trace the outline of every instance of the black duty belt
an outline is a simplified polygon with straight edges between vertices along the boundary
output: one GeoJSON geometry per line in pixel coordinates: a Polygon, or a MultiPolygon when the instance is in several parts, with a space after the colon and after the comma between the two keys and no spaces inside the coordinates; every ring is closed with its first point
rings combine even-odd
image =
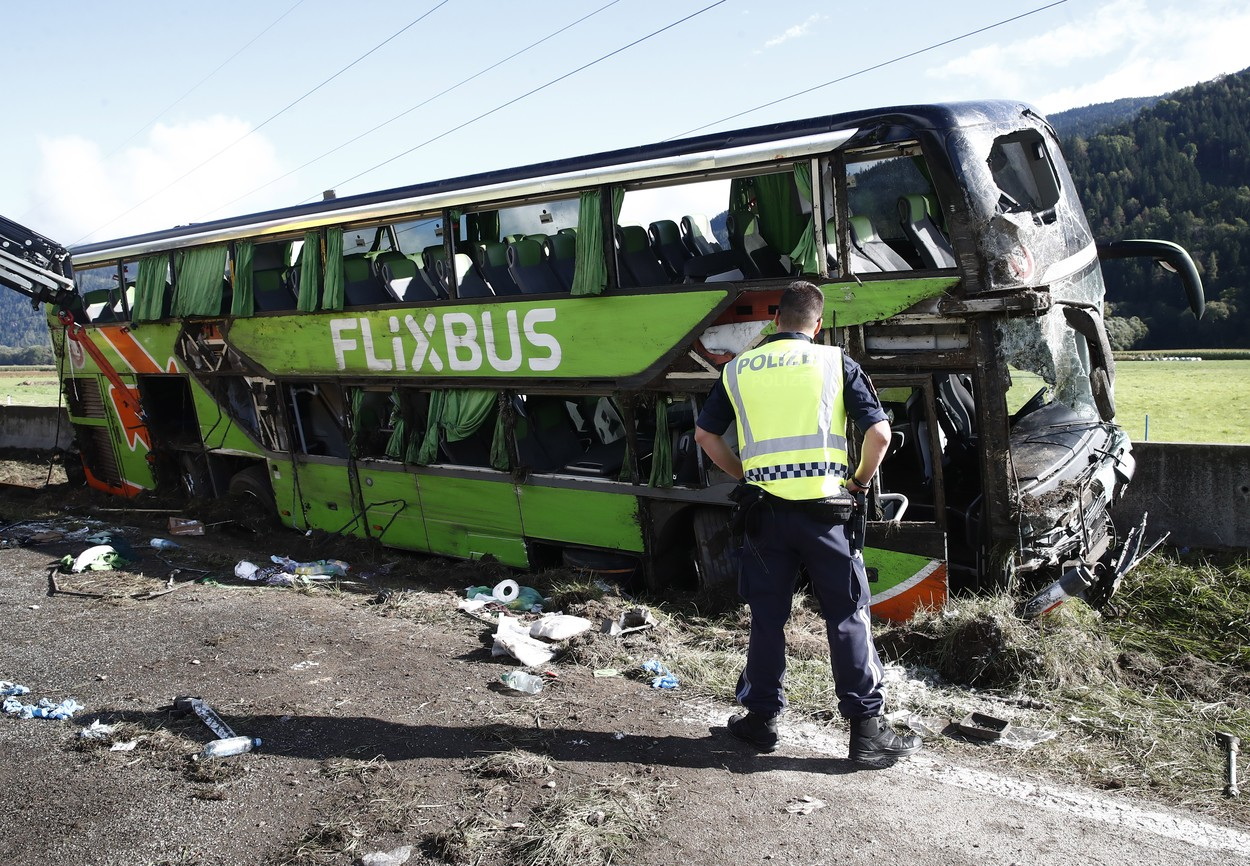
{"type": "Polygon", "coordinates": [[[775,509],[800,511],[816,518],[833,522],[846,522],[850,517],[854,508],[854,501],[849,497],[831,497],[814,500],[788,500],[765,492],[765,500],[771,504],[775,509]]]}

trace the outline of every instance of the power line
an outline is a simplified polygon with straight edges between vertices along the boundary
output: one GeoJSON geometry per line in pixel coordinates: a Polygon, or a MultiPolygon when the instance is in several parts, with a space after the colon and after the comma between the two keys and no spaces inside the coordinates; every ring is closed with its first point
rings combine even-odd
{"type": "Polygon", "coordinates": [[[275,27],[306,0],[297,0],[287,10],[221,63],[153,117],[104,157],[106,159],[114,155],[130,142],[213,77],[267,33],[275,27]]]}
{"type": "Polygon", "coordinates": [[[988,31],[1063,4],[1068,0],[1056,0],[1056,1],[1029,11],[908,53],[782,97],[699,126],[663,140],[669,141],[687,136],[699,131],[780,103],[882,68],[988,31]]]}
{"type": "Polygon", "coordinates": [[[250,130],[155,192],[75,242],[77,244],[106,228],[168,190],[192,174],[230,150],[237,145],[361,62],[375,52],[451,1],[441,0],[427,11],[355,59],[250,130]]]}
{"type": "Polygon", "coordinates": [[[255,188],[233,200],[222,205],[208,215],[215,214],[296,173],[301,171],[367,136],[372,134],[437,99],[450,93],[466,84],[559,35],[616,4],[621,0],[611,0],[604,5],[483,69],[392,117],[272,180],[255,188]]]}
{"type": "Polygon", "coordinates": [[[727,0],[717,0],[703,8],[627,44],[529,91],[505,102],[481,114],[400,153],[338,183],[335,187],[341,186],[359,178],[491,115],[555,84],[685,22],[723,4],[727,0]]]}

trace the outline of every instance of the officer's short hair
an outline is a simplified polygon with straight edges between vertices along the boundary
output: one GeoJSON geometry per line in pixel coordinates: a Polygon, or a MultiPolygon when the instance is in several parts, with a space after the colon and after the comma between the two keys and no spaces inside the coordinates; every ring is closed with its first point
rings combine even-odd
{"type": "Polygon", "coordinates": [[[781,330],[810,330],[823,315],[824,297],[822,290],[813,283],[806,281],[794,281],[783,290],[778,306],[778,325],[781,330]]]}

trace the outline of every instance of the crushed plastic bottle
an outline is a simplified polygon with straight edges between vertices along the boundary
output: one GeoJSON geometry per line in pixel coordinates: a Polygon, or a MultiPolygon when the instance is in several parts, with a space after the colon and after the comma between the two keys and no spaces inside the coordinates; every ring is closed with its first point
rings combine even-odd
{"type": "Polygon", "coordinates": [[[522,670],[514,670],[501,675],[500,680],[505,686],[513,690],[527,694],[536,694],[542,691],[543,683],[541,678],[528,673],[522,670]]]}
{"type": "Polygon", "coordinates": [[[162,550],[178,549],[182,546],[177,543],[168,539],[160,538],[151,538],[150,545],[153,549],[162,550]]]}
{"type": "Polygon", "coordinates": [[[214,740],[206,744],[201,754],[201,758],[219,758],[232,756],[252,751],[262,745],[262,739],[245,736],[236,736],[229,738],[214,740]]]}

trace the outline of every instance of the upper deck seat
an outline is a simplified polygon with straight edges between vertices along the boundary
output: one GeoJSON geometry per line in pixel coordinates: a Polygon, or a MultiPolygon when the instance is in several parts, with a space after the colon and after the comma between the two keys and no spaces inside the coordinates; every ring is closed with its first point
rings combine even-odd
{"type": "Polygon", "coordinates": [[[385,279],[375,269],[373,263],[363,255],[344,256],[344,302],[346,306],[360,306],[393,303],[399,299],[391,290],[385,279]]]}
{"type": "Polygon", "coordinates": [[[571,291],[573,283],[576,265],[576,234],[561,232],[548,237],[544,245],[549,264],[559,279],[565,291],[571,291]]]}
{"type": "Polygon", "coordinates": [[[510,272],[514,281],[519,285],[523,294],[565,293],[565,290],[561,281],[549,264],[543,248],[538,241],[528,238],[522,238],[509,244],[507,252],[510,272]]]}
{"type": "Polygon", "coordinates": [[[419,254],[408,256],[397,250],[380,253],[375,259],[374,266],[396,296],[406,302],[419,303],[442,299],[443,295],[432,287],[425,278],[420,263],[416,258],[419,254]]]}
{"type": "Polygon", "coordinates": [[[621,264],[620,275],[622,287],[644,287],[666,285],[673,281],[650,246],[646,231],[640,226],[617,226],[615,233],[618,252],[618,260],[621,264]]]}
{"type": "Polygon", "coordinates": [[[722,251],[722,246],[715,238],[708,221],[707,217],[701,214],[682,216],[680,223],[680,229],[682,240],[693,256],[703,256],[722,251]]]}
{"type": "MultiPolygon", "coordinates": [[[[461,298],[469,298],[492,297],[494,293],[477,269],[469,255],[462,253],[457,253],[454,257],[456,284],[456,297],[461,298]]],[[[451,283],[451,275],[448,271],[448,264],[444,259],[437,263],[440,279],[443,285],[450,287],[451,283]]]]}
{"type": "MultiPolygon", "coordinates": [[[[864,216],[853,216],[849,219],[851,244],[853,249],[853,258],[856,253],[875,267],[855,267],[859,271],[904,271],[912,269],[911,265],[877,234],[868,217],[864,216]]],[[[859,265],[854,259],[852,264],[859,265]]]]}
{"type": "Polygon", "coordinates": [[[485,242],[477,244],[477,265],[497,296],[521,294],[521,289],[510,273],[508,263],[508,245],[503,242],[485,242]]]}
{"type": "Polygon", "coordinates": [[[518,455],[522,464],[537,472],[551,472],[556,471],[603,477],[611,476],[619,470],[624,460],[626,441],[624,437],[607,444],[591,444],[588,448],[579,435],[567,408],[565,397],[529,395],[525,400],[516,399],[513,404],[516,412],[516,438],[518,455]]]}
{"type": "Polygon", "coordinates": [[[450,297],[450,287],[445,283],[440,275],[439,262],[446,262],[447,256],[445,245],[439,244],[426,247],[421,251],[418,261],[426,280],[436,291],[441,297],[450,297]]]}
{"type": "Polygon", "coordinates": [[[783,261],[781,255],[769,245],[760,232],[757,216],[748,210],[728,213],[727,224],[730,247],[742,253],[754,273],[747,275],[764,278],[790,276],[789,268],[783,261]]]}
{"type": "Polygon", "coordinates": [[[932,205],[927,196],[916,194],[900,196],[897,203],[901,227],[919,255],[924,266],[928,268],[951,268],[957,266],[953,248],[932,218],[932,205]]]}
{"type": "Polygon", "coordinates": [[[686,262],[692,258],[692,254],[681,239],[680,229],[673,220],[661,220],[649,224],[648,235],[653,249],[669,273],[672,280],[681,281],[685,275],[684,269],[686,262]]]}

